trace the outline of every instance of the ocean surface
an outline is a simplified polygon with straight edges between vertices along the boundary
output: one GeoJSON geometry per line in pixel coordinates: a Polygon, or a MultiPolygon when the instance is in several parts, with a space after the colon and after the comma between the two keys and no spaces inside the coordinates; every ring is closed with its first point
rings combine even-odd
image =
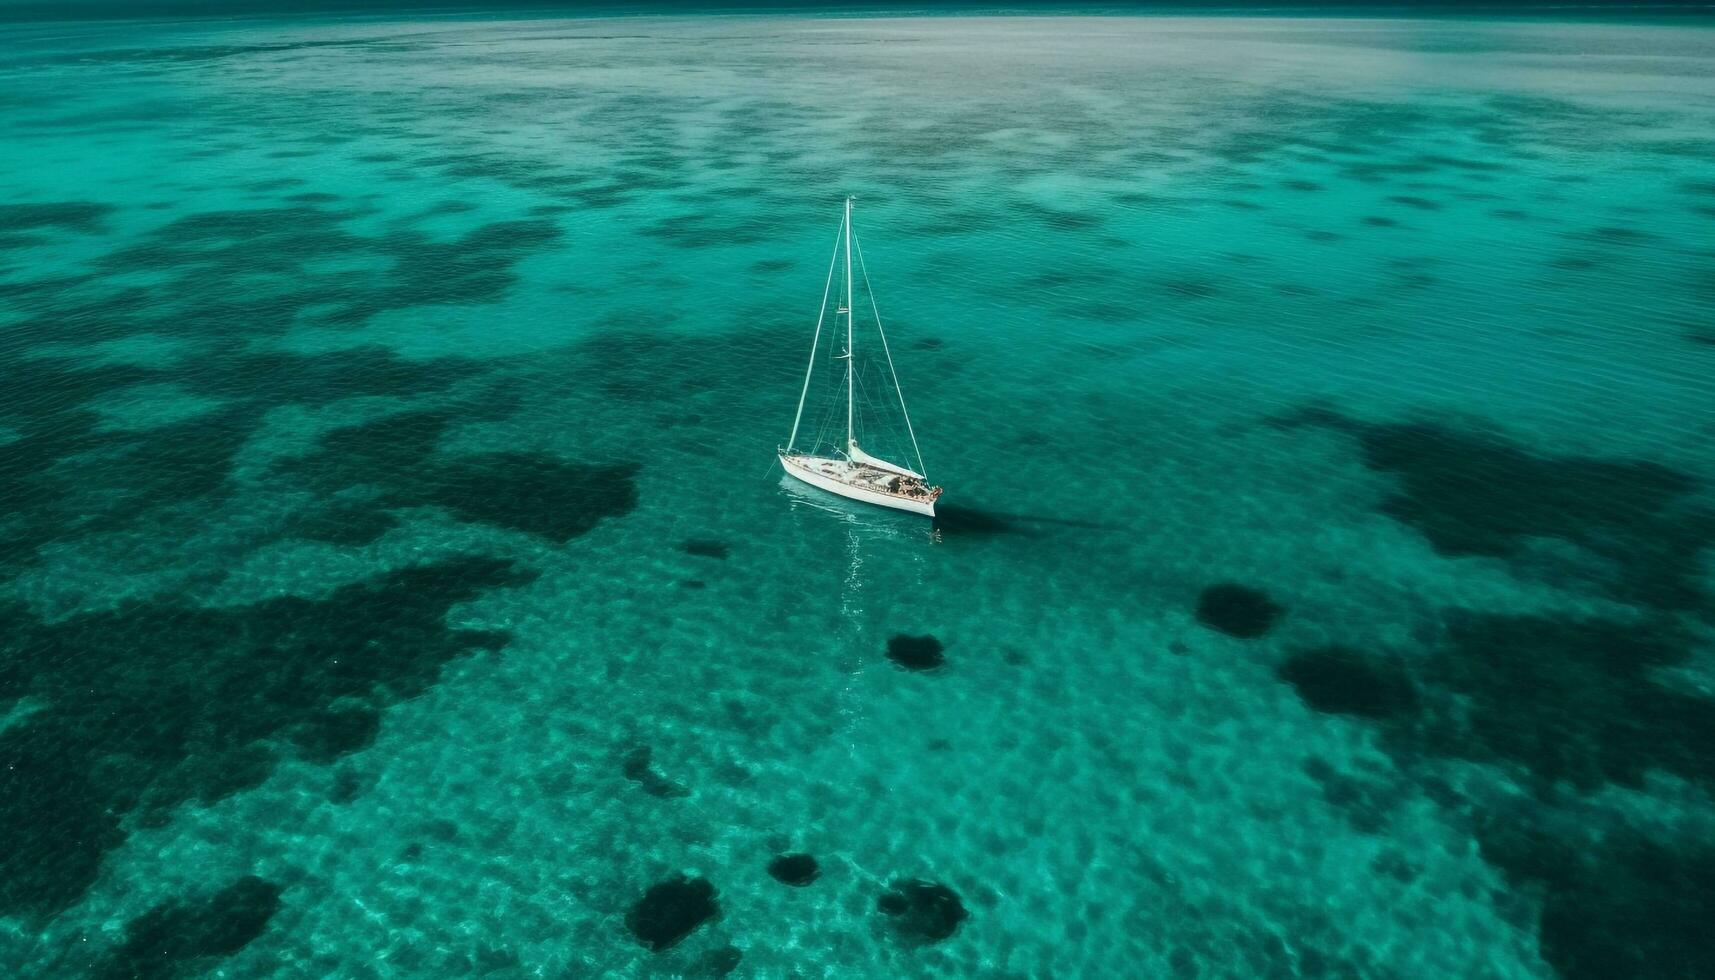
{"type": "Polygon", "coordinates": [[[0,964],[19,977],[1691,977],[1715,973],[1715,412],[1715,29],[1703,24],[1209,17],[798,17],[392,18],[9,24],[0,43],[0,964]],[[772,454],[789,432],[843,199],[847,194],[931,479],[946,488],[939,522],[855,506],[785,483],[772,454]]]}

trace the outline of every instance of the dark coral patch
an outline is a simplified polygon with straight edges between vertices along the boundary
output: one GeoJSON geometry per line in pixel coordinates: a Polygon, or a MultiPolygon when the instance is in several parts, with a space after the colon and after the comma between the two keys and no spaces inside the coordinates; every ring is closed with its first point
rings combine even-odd
{"type": "Polygon", "coordinates": [[[239,951],[261,935],[281,906],[281,886],[254,876],[247,876],[211,895],[188,901],[161,903],[127,924],[125,940],[96,975],[107,980],[150,980],[199,975],[219,961],[239,951]]]}
{"type": "MultiPolygon", "coordinates": [[[[1440,554],[1488,556],[1518,560],[1523,572],[1537,569],[1536,540],[1551,537],[1575,544],[1602,561],[1603,569],[1574,569],[1614,599],[1664,610],[1696,609],[1709,603],[1703,589],[1702,550],[1715,542],[1715,516],[1693,503],[1700,482],[1684,472],[1646,461],[1536,455],[1503,440],[1434,423],[1369,423],[1317,408],[1283,420],[1282,425],[1319,425],[1347,433],[1358,439],[1366,467],[1396,476],[1399,484],[1382,499],[1380,511],[1419,530],[1440,554]]],[[[1557,564],[1543,567],[1544,574],[1570,574],[1557,564]]]]}
{"type": "Polygon", "coordinates": [[[681,547],[685,553],[693,556],[724,560],[730,556],[730,546],[724,542],[710,539],[694,539],[685,542],[681,547]]]}
{"type": "Polygon", "coordinates": [[[9,234],[25,231],[52,230],[91,233],[102,230],[104,219],[114,210],[112,206],[100,203],[75,201],[31,204],[0,204],[0,232],[9,234]]]}
{"type": "Polygon", "coordinates": [[[1501,869],[1512,884],[1540,897],[1539,943],[1543,958],[1564,980],[1607,980],[1619,977],[1682,978],[1686,980],[1715,976],[1715,946],[1708,943],[1708,923],[1715,920],[1715,851],[1705,843],[1688,843],[1676,848],[1633,832],[1608,834],[1550,829],[1528,814],[1495,815],[1479,826],[1478,840],[1484,860],[1501,869]]]}
{"type": "MultiPolygon", "coordinates": [[[[1541,908],[1538,939],[1544,957],[1562,977],[1703,977],[1715,968],[1701,938],[1715,912],[1715,853],[1700,841],[1678,845],[1582,809],[1566,813],[1561,805],[1612,784],[1643,790],[1651,774],[1670,773],[1708,790],[1715,787],[1715,700],[1670,683],[1670,669],[1689,662],[1698,645],[1671,616],[1622,622],[1518,616],[1458,614],[1449,618],[1432,648],[1407,671],[1401,658],[1344,650],[1296,656],[1283,671],[1312,705],[1373,719],[1401,770],[1418,773],[1429,796],[1451,806],[1459,799],[1420,767],[1428,756],[1494,764],[1526,779],[1533,795],[1490,804],[1476,813],[1482,856],[1541,908]]],[[[1401,792],[1384,781],[1356,779],[1314,759],[1305,770],[1322,785],[1325,797],[1363,830],[1382,830],[1401,792]]]]}
{"type": "MultiPolygon", "coordinates": [[[[542,454],[508,452],[456,456],[420,475],[421,500],[444,508],[465,519],[530,533],[563,542],[592,531],[603,519],[624,516],[637,506],[635,464],[578,464],[542,454]]],[[[394,494],[408,493],[402,488],[394,487],[394,494]]]]}
{"type": "Polygon", "coordinates": [[[944,648],[940,641],[932,636],[913,636],[900,634],[890,638],[887,647],[887,657],[896,664],[908,670],[917,671],[927,671],[939,668],[945,664],[944,648]]]}
{"type": "Polygon", "coordinates": [[[804,853],[794,853],[777,856],[769,862],[767,869],[769,875],[777,881],[790,886],[799,887],[807,886],[819,878],[820,870],[818,862],[812,855],[804,853]]]}
{"type": "Polygon", "coordinates": [[[437,451],[442,437],[456,417],[456,413],[449,409],[402,412],[331,430],[322,435],[314,451],[289,466],[319,488],[335,491],[366,485],[389,486],[408,478],[408,474],[437,451]]]}
{"type": "Polygon", "coordinates": [[[894,882],[877,900],[877,910],[890,918],[895,929],[904,937],[914,942],[935,943],[951,937],[969,916],[958,895],[946,885],[918,879],[894,882]]]}
{"type": "MultiPolygon", "coordinates": [[[[157,527],[172,528],[180,513],[191,519],[213,507],[229,492],[233,462],[269,410],[286,403],[316,404],[357,395],[407,394],[441,390],[476,371],[475,362],[457,358],[409,363],[380,348],[368,347],[322,356],[241,353],[224,347],[200,356],[193,370],[181,371],[121,365],[98,366],[76,357],[20,357],[0,353],[0,367],[32,397],[15,400],[0,413],[0,422],[20,434],[0,457],[0,481],[13,488],[7,503],[13,517],[0,537],[0,560],[29,561],[41,543],[71,535],[130,528],[146,514],[157,527]],[[222,407],[189,419],[139,431],[102,429],[99,416],[83,406],[113,389],[169,380],[195,393],[222,399],[222,407]]],[[[301,515],[287,533],[344,543],[361,543],[383,534],[389,519],[349,500],[326,511],[301,515]]],[[[102,318],[93,308],[74,315],[102,318]]]]}
{"type": "Polygon", "coordinates": [[[1225,634],[1244,639],[1254,639],[1266,634],[1285,610],[1271,599],[1266,592],[1251,587],[1230,583],[1221,583],[1207,588],[1200,594],[1196,610],[1196,617],[1202,624],[1225,634]]]}
{"type": "Polygon", "coordinates": [[[1388,745],[1407,760],[1433,755],[1514,767],[1547,795],[1559,784],[1590,791],[1609,783],[1641,788],[1647,773],[1660,770],[1715,788],[1715,755],[1707,751],[1715,732],[1715,702],[1656,682],[1656,671],[1686,663],[1695,645],[1671,624],[1464,614],[1451,617],[1436,645],[1407,671],[1401,658],[1337,648],[1297,653],[1281,671],[1313,708],[1373,719],[1381,726],[1388,745]]]}
{"type": "MultiPolygon", "coordinates": [[[[495,299],[517,281],[514,264],[560,237],[552,222],[537,220],[495,222],[472,230],[457,240],[443,241],[411,228],[396,228],[376,237],[355,234],[345,226],[358,212],[298,202],[289,207],[206,212],[185,216],[100,259],[100,269],[112,273],[144,272],[172,277],[135,308],[155,311],[138,317],[140,330],[213,339],[228,338],[239,325],[250,335],[281,332],[299,322],[354,325],[381,311],[441,303],[477,303],[495,299]],[[305,261],[320,257],[337,257],[375,265],[381,271],[366,275],[306,271],[305,261]],[[234,280],[246,283],[242,292],[231,288],[234,280]]],[[[62,320],[55,310],[47,310],[44,320],[62,320]]],[[[107,309],[124,309],[105,296],[107,309]]]]}
{"type": "Polygon", "coordinates": [[[1381,216],[1365,216],[1362,220],[1364,224],[1373,227],[1389,228],[1398,226],[1399,222],[1392,218],[1381,216]]]}
{"type": "Polygon", "coordinates": [[[262,411],[282,403],[323,404],[360,395],[419,396],[443,391],[482,372],[482,362],[461,357],[447,357],[428,360],[408,360],[381,346],[367,345],[327,354],[304,354],[274,351],[233,353],[219,358],[212,364],[205,359],[181,379],[194,392],[235,401],[253,401],[262,411]]]}
{"type": "Polygon", "coordinates": [[[361,486],[380,488],[379,507],[437,506],[467,520],[534,534],[562,542],[592,531],[602,520],[627,515],[637,503],[634,464],[579,464],[542,454],[515,452],[455,454],[439,450],[440,439],[457,414],[449,410],[401,413],[331,431],[322,438],[317,450],[295,462],[291,468],[314,486],[330,493],[361,486]]]}
{"type": "Polygon", "coordinates": [[[370,544],[398,525],[399,519],[391,513],[368,505],[344,504],[310,511],[296,518],[289,526],[289,532],[292,536],[344,546],[353,547],[370,544]]]}
{"type": "Polygon", "coordinates": [[[680,874],[651,886],[626,915],[626,926],[635,937],[653,951],[659,953],[676,945],[697,928],[718,915],[717,891],[706,878],[689,878],[680,874]]]}
{"type": "Polygon", "coordinates": [[[1378,669],[1361,653],[1337,645],[1295,652],[1278,668],[1280,677],[1292,685],[1307,705],[1320,712],[1378,718],[1394,716],[1414,711],[1417,699],[1415,689],[1401,672],[1378,669]]]}
{"type": "Polygon", "coordinates": [[[129,814],[141,825],[155,824],[184,800],[212,801],[265,780],[279,747],[288,743],[315,760],[327,761],[368,744],[384,707],[432,687],[444,662],[474,650],[500,648],[506,634],[447,627],[447,610],[492,589],[523,584],[533,578],[501,560],[471,556],[393,572],[376,580],[345,586],[319,600],[287,596],[235,608],[206,608],[173,599],[139,602],[46,624],[15,607],[0,609],[6,622],[0,645],[0,696],[30,696],[46,706],[0,733],[0,913],[48,914],[72,903],[97,876],[104,853],[124,840],[123,822],[129,814]]]}
{"type": "Polygon", "coordinates": [[[1459,696],[1457,705],[1436,705],[1426,728],[1433,750],[1475,760],[1519,763],[1547,785],[1563,781],[1590,790],[1610,781],[1638,788],[1649,770],[1668,771],[1715,789],[1715,720],[1715,701],[1657,684],[1654,671],[1688,661],[1694,644],[1670,625],[1513,616],[1463,616],[1450,621],[1444,642],[1425,665],[1428,679],[1459,696]]]}
{"type": "Polygon", "coordinates": [[[380,713],[367,706],[328,708],[293,728],[291,738],[308,759],[317,763],[326,764],[369,746],[378,734],[380,725],[380,713]]]}

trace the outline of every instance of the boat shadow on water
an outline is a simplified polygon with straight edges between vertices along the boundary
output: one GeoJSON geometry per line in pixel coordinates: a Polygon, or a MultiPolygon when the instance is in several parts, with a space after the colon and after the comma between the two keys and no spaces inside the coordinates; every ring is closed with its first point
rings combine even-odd
{"type": "Polygon", "coordinates": [[[950,536],[969,537],[1003,535],[1035,535],[1059,528],[1112,531],[1124,529],[1120,525],[1097,521],[1056,517],[1014,512],[995,511],[958,504],[942,504],[937,506],[933,524],[935,531],[950,536]]]}

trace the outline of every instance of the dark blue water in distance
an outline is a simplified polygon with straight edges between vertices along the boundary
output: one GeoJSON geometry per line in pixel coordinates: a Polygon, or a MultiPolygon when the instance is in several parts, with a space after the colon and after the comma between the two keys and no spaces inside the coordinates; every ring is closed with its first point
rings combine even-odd
{"type": "Polygon", "coordinates": [[[577,16],[539,11],[7,23],[0,35],[0,972],[19,977],[1691,977],[1715,975],[1715,553],[1715,30],[1697,20],[1130,16],[577,16]],[[931,478],[946,487],[940,523],[837,503],[783,482],[772,452],[789,430],[841,201],[848,193],[931,478]]]}

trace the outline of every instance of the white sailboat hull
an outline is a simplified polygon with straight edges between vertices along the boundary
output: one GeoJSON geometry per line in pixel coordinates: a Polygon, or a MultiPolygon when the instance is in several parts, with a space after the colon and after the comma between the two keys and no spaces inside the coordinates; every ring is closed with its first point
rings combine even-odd
{"type": "Polygon", "coordinates": [[[854,500],[931,517],[935,516],[934,501],[908,497],[846,482],[823,471],[845,465],[839,461],[782,453],[779,458],[787,473],[800,481],[834,494],[854,500]]]}

